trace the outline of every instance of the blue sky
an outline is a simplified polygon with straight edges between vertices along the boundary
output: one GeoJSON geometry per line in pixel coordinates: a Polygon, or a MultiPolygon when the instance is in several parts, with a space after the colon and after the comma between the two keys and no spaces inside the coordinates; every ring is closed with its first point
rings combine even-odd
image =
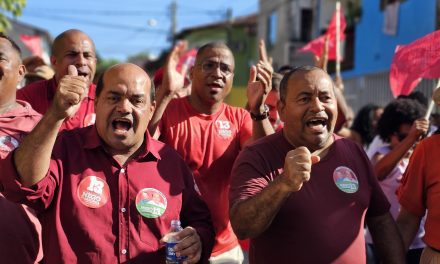
{"type": "MultiPolygon", "coordinates": [[[[171,47],[168,40],[171,24],[170,8],[171,0],[73,0],[69,1],[61,0],[28,0],[22,15],[18,20],[48,30],[53,37],[67,29],[77,28],[89,34],[95,42],[98,53],[105,59],[113,58],[124,60],[129,56],[140,52],[144,52],[155,55],[159,54],[161,50],[171,47]]],[[[258,11],[258,0],[240,0],[236,1],[224,0],[204,0],[200,1],[190,0],[177,0],[177,31],[193,26],[225,20],[227,8],[232,8],[234,17],[249,14],[258,11]]]]}

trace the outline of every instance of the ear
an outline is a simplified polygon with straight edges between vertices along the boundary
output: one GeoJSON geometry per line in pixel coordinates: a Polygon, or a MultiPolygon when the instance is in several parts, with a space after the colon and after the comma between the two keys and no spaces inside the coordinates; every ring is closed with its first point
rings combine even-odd
{"type": "Polygon", "coordinates": [[[151,117],[152,118],[156,108],[156,100],[155,100],[150,104],[149,111],[150,109],[149,121],[151,121],[151,117]]]}
{"type": "Polygon", "coordinates": [[[281,121],[285,122],[285,110],[286,112],[285,107],[286,107],[285,103],[280,100],[278,100],[277,105],[277,110],[280,117],[281,121]]]}
{"type": "Polygon", "coordinates": [[[96,112],[97,104],[98,104],[99,96],[95,96],[94,103],[94,107],[96,112]]]}
{"type": "Polygon", "coordinates": [[[194,68],[196,66],[192,66],[189,70],[189,77],[192,83],[193,80],[194,70],[194,68]]]}
{"type": "Polygon", "coordinates": [[[18,82],[21,82],[23,79],[26,73],[26,68],[25,66],[21,64],[20,66],[19,64],[18,75],[19,75],[18,78],[18,82]]]}
{"type": "Polygon", "coordinates": [[[50,61],[53,66],[55,66],[57,61],[56,56],[52,55],[50,57],[50,61]]]}

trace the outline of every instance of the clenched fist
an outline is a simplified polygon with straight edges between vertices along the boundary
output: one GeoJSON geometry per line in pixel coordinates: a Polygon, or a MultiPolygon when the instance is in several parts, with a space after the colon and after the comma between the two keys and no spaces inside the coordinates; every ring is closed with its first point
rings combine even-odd
{"type": "Polygon", "coordinates": [[[285,159],[284,169],[284,173],[280,176],[283,183],[287,186],[288,190],[294,192],[299,191],[302,187],[304,182],[310,181],[310,176],[312,164],[319,162],[320,158],[319,156],[312,155],[309,150],[305,147],[299,147],[295,149],[288,152],[285,159]]]}
{"type": "Polygon", "coordinates": [[[88,95],[88,84],[86,78],[82,76],[78,76],[77,70],[74,65],[69,65],[68,70],[68,74],[63,77],[59,82],[56,94],[55,95],[54,100],[50,109],[55,116],[61,120],[74,115],[79,108],[82,100],[88,95]]]}

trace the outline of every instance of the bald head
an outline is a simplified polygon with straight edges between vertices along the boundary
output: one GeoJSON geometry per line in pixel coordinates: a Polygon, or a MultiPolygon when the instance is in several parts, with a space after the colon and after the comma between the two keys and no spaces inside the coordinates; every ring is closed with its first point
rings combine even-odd
{"type": "Polygon", "coordinates": [[[62,47],[65,40],[66,39],[70,39],[75,36],[81,36],[84,38],[88,39],[92,45],[93,50],[95,53],[95,47],[94,43],[89,36],[85,33],[77,29],[70,29],[65,31],[60,34],[54,39],[51,51],[52,56],[57,56],[60,52],[62,47]]]}
{"type": "Polygon", "coordinates": [[[117,64],[112,66],[105,71],[101,76],[96,87],[96,97],[99,97],[105,85],[105,80],[110,76],[119,76],[123,77],[126,81],[134,83],[135,85],[139,85],[149,90],[150,98],[151,101],[154,101],[154,91],[151,86],[152,83],[150,78],[146,72],[143,69],[136,65],[131,63],[123,63],[117,64]]]}
{"type": "Polygon", "coordinates": [[[96,62],[97,62],[94,44],[90,37],[81,31],[75,29],[71,29],[64,32],[57,36],[53,44],[52,49],[51,62],[55,71],[55,79],[58,81],[67,74],[69,65],[77,67],[78,75],[86,78],[89,84],[92,83],[96,70],[96,62]]]}

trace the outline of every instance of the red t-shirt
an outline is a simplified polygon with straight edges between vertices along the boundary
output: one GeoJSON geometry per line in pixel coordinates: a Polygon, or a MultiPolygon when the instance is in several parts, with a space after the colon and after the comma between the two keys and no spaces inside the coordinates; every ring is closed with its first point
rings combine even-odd
{"type": "MultiPolygon", "coordinates": [[[[43,252],[41,246],[41,226],[32,209],[9,201],[0,193],[0,262],[5,263],[35,263],[42,260],[43,252]]],[[[17,101],[21,106],[6,113],[0,114],[0,159],[4,159],[7,155],[17,147],[22,140],[33,128],[38,123],[41,118],[40,114],[34,111],[28,103],[21,101],[17,101]]],[[[5,176],[5,172],[0,172],[0,192],[3,190],[1,182],[1,177],[5,176]]]]}
{"type": "MultiPolygon", "coordinates": [[[[288,197],[267,229],[255,239],[251,239],[249,258],[252,263],[365,263],[364,217],[383,215],[388,212],[390,206],[378,183],[368,159],[362,149],[350,140],[336,138],[328,153],[320,162],[313,165],[309,182],[305,183],[300,191],[293,193],[288,197]]],[[[230,192],[230,201],[232,205],[239,200],[250,198],[264,189],[279,175],[283,172],[285,156],[293,148],[283,136],[283,130],[261,139],[242,151],[236,161],[233,168],[230,192]]]]}
{"type": "Polygon", "coordinates": [[[239,244],[230,224],[229,217],[228,193],[232,166],[245,141],[252,136],[252,121],[248,112],[243,109],[223,104],[217,113],[209,115],[199,113],[191,106],[187,98],[173,99],[167,107],[159,124],[160,135],[159,139],[174,148],[181,155],[192,171],[199,191],[210,209],[216,233],[216,241],[212,255],[215,256],[229,250],[239,244]]]}
{"type": "Polygon", "coordinates": [[[440,195],[440,163],[436,158],[440,148],[440,135],[434,135],[423,140],[418,144],[413,153],[406,171],[403,176],[401,184],[397,191],[397,193],[401,206],[416,216],[423,217],[427,208],[427,213],[425,225],[425,234],[423,239],[426,244],[436,249],[440,249],[440,195]]]}
{"type": "Polygon", "coordinates": [[[162,143],[152,139],[146,134],[146,146],[142,153],[121,167],[104,149],[94,125],[86,128],[67,131],[59,135],[55,144],[47,176],[31,188],[21,187],[11,154],[6,159],[1,169],[8,174],[4,182],[5,190],[4,194],[11,200],[23,202],[36,209],[39,213],[43,228],[43,247],[46,263],[119,263],[131,261],[138,263],[165,263],[165,248],[159,241],[169,230],[171,220],[180,218],[183,226],[191,226],[196,229],[202,241],[204,262],[208,260],[214,241],[214,232],[211,222],[208,208],[194,189],[194,182],[190,171],[185,163],[174,150],[162,143]]]}
{"type": "MultiPolygon", "coordinates": [[[[51,105],[57,89],[57,84],[55,77],[49,80],[45,80],[32,83],[18,90],[17,91],[17,99],[23,100],[29,102],[34,110],[44,115],[51,105]]],[[[96,116],[94,111],[95,85],[91,84],[89,88],[88,96],[84,98],[78,110],[73,117],[66,118],[61,126],[60,131],[67,129],[68,130],[81,127],[85,127],[94,124],[96,116]]]]}

